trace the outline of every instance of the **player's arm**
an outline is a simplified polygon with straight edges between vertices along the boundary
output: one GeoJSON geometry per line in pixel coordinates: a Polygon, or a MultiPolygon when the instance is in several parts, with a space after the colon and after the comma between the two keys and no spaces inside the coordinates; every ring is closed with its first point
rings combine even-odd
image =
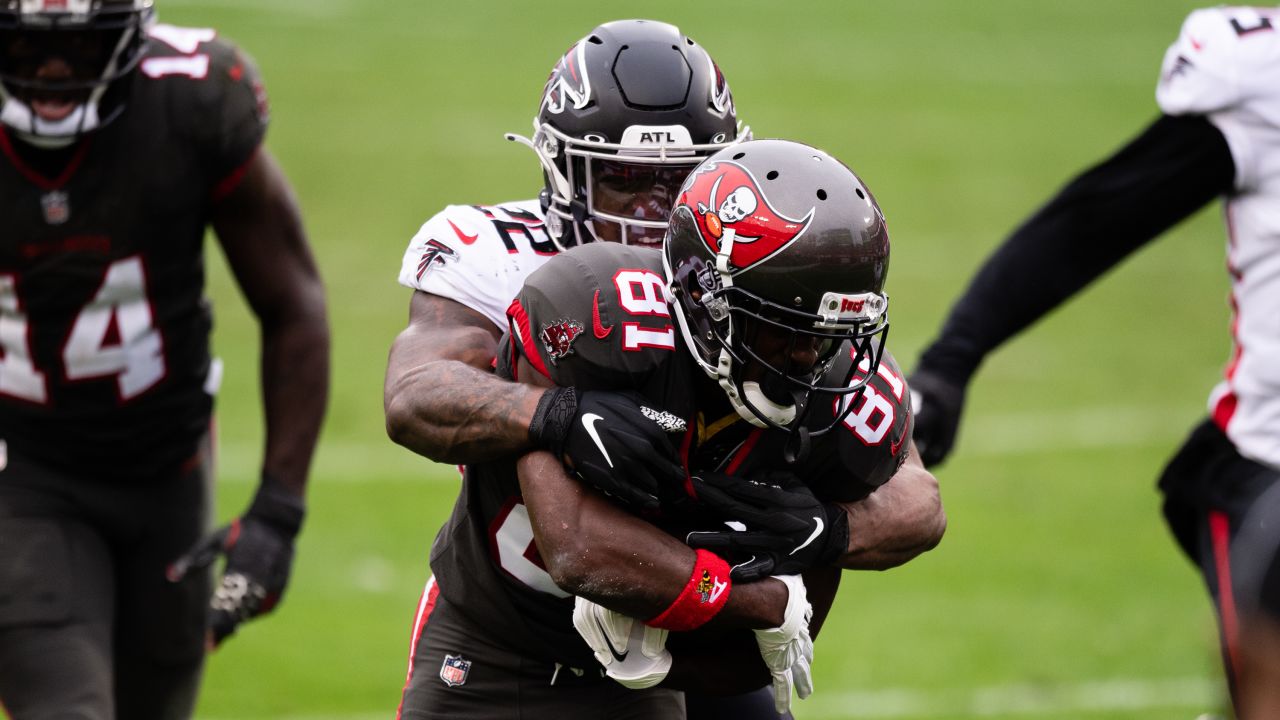
{"type": "Polygon", "coordinates": [[[681,688],[720,693],[746,692],[774,679],[775,703],[781,713],[789,705],[793,684],[803,699],[813,690],[808,667],[813,654],[809,623],[812,612],[804,583],[797,578],[766,578],[753,582],[731,583],[729,564],[705,550],[695,551],[647,522],[620,509],[597,492],[570,478],[557,458],[539,450],[518,460],[517,471],[539,553],[550,576],[560,588],[577,596],[574,623],[612,677],[630,687],[647,687],[667,677],[678,653],[665,650],[666,632],[691,631],[715,647],[706,658],[734,667],[734,672],[709,673],[695,661],[685,662],[670,682],[681,688]],[[612,633],[614,639],[604,644],[599,640],[620,622],[626,629],[612,633]],[[732,645],[732,629],[739,629],[741,648],[732,645]]]}
{"type": "Polygon", "coordinates": [[[266,441],[262,473],[282,490],[301,498],[304,494],[309,466],[326,406],[329,368],[329,339],[324,290],[305,235],[297,201],[279,165],[265,148],[261,148],[250,162],[239,186],[214,207],[213,226],[233,273],[261,328],[261,380],[266,423],[266,441]]]}
{"type": "MultiPolygon", "coordinates": [[[[699,557],[696,551],[644,520],[627,512],[567,474],[562,463],[545,451],[536,451],[523,456],[517,463],[520,485],[540,555],[550,576],[561,589],[632,617],[651,620],[670,608],[688,585],[699,557]]],[[[768,580],[723,587],[727,600],[713,621],[733,627],[762,628],[778,626],[782,621],[788,592],[780,582],[768,580]]],[[[724,576],[713,578],[717,583],[729,583],[726,565],[724,576]]]]}
{"type": "Polygon", "coordinates": [[[266,422],[266,438],[260,484],[247,512],[205,539],[168,569],[170,578],[177,581],[189,570],[206,566],[224,552],[227,559],[221,583],[209,604],[209,643],[212,647],[234,632],[241,622],[271,610],[283,595],[291,569],[295,538],[303,523],[307,474],[328,398],[329,340],[323,286],[307,243],[297,202],[283,173],[266,148],[259,148],[249,161],[238,184],[215,203],[212,216],[214,229],[235,277],[261,328],[260,371],[266,422]]]}
{"type": "MultiPolygon", "coordinates": [[[[790,574],[828,565],[853,570],[883,570],[901,565],[939,544],[947,522],[934,476],[923,466],[912,446],[900,466],[892,457],[896,472],[858,500],[836,500],[819,497],[810,486],[790,472],[775,472],[743,478],[706,473],[691,479],[700,501],[726,518],[742,523],[746,529],[697,531],[689,534],[688,544],[746,560],[733,566],[732,577],[741,582],[771,575],[790,574]]],[[[828,474],[849,473],[838,469],[828,474]]],[[[848,485],[860,484],[849,477],[848,485]]],[[[900,431],[909,433],[909,424],[900,431]]]]}
{"type": "MultiPolygon", "coordinates": [[[[752,633],[738,632],[719,633],[712,636],[707,633],[674,633],[669,636],[668,645],[673,657],[673,664],[663,685],[681,690],[730,694],[745,693],[768,684],[770,680],[769,670],[759,661],[760,649],[752,633]]],[[[808,626],[809,635],[815,641],[834,601],[841,577],[839,568],[816,568],[803,574],[808,600],[812,603],[813,614],[808,626]]]]}
{"type": "Polygon", "coordinates": [[[529,428],[545,389],[504,380],[490,372],[500,331],[487,317],[462,303],[422,291],[415,291],[411,300],[408,326],[399,334],[391,347],[384,387],[384,405],[387,432],[393,441],[435,461],[461,463],[479,462],[531,448],[529,428]]]}
{"type": "Polygon", "coordinates": [[[963,294],[956,300],[938,338],[924,352],[910,382],[919,399],[914,433],[925,465],[940,462],[951,449],[963,404],[964,388],[986,355],[1006,340],[1035,322],[1149,241],[1233,187],[1236,165],[1222,132],[1203,116],[1163,116],[1111,157],[1073,179],[1057,195],[1019,227],[986,261],[963,294]]]}
{"type": "Polygon", "coordinates": [[[883,570],[898,566],[937,546],[945,532],[946,519],[936,478],[923,465],[913,442],[908,441],[908,454],[902,465],[890,480],[866,497],[856,502],[837,503],[845,512],[850,528],[848,548],[836,561],[841,568],[861,570],[883,570]]]}

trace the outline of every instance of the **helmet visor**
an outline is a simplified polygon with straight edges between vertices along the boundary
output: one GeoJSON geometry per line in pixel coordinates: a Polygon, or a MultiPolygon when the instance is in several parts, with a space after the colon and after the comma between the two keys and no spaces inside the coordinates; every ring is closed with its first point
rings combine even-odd
{"type": "Polygon", "coordinates": [[[619,160],[591,159],[590,164],[588,194],[591,214],[598,220],[606,221],[595,225],[596,234],[603,240],[622,241],[623,237],[612,237],[622,225],[628,244],[659,245],[662,241],[670,214],[680,187],[695,163],[652,164],[619,160]]]}

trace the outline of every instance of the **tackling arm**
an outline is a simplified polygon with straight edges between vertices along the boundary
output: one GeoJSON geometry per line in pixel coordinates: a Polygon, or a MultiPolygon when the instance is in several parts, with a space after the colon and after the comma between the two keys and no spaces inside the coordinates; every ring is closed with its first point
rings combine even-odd
{"type": "Polygon", "coordinates": [[[865,498],[856,502],[836,503],[844,509],[849,520],[850,536],[848,549],[836,562],[841,568],[863,570],[883,570],[898,566],[937,546],[946,528],[946,519],[936,479],[923,465],[913,442],[909,442],[907,459],[893,477],[865,498]]]}
{"type": "Polygon", "coordinates": [[[480,462],[530,448],[529,427],[544,389],[503,380],[490,372],[500,332],[486,317],[458,302],[416,290],[411,301],[409,325],[394,341],[389,355],[384,388],[384,405],[387,432],[393,441],[421,455],[440,462],[461,463],[480,462]]]}

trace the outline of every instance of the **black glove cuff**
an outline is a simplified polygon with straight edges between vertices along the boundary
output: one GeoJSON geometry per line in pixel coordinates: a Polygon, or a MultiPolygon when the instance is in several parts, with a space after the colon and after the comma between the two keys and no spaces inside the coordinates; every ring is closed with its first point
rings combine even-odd
{"type": "Polygon", "coordinates": [[[273,478],[264,474],[254,498],[245,514],[261,520],[286,533],[291,537],[295,537],[300,530],[305,516],[305,501],[273,478]]]}
{"type": "Polygon", "coordinates": [[[820,561],[820,565],[829,565],[834,563],[847,551],[850,540],[851,531],[846,510],[840,505],[833,503],[824,503],[823,507],[830,530],[827,543],[820,561]]]}
{"type": "Polygon", "coordinates": [[[541,398],[536,408],[529,427],[529,436],[534,443],[553,452],[558,458],[563,457],[565,440],[578,409],[577,391],[572,387],[556,387],[548,390],[541,398]]]}
{"type": "Polygon", "coordinates": [[[981,360],[970,362],[962,360],[953,360],[942,352],[932,348],[921,355],[920,361],[912,374],[912,381],[918,384],[922,382],[931,384],[931,389],[937,386],[954,387],[962,396],[981,360]]]}

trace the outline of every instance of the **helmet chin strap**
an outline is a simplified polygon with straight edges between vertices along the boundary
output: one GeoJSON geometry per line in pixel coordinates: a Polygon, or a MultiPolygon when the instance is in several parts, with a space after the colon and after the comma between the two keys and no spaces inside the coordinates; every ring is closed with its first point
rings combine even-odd
{"type": "Polygon", "coordinates": [[[33,146],[43,149],[55,149],[70,146],[80,134],[94,130],[100,125],[96,99],[80,104],[65,118],[56,122],[45,121],[24,103],[10,96],[6,98],[0,114],[0,123],[13,128],[23,141],[33,146]]]}

